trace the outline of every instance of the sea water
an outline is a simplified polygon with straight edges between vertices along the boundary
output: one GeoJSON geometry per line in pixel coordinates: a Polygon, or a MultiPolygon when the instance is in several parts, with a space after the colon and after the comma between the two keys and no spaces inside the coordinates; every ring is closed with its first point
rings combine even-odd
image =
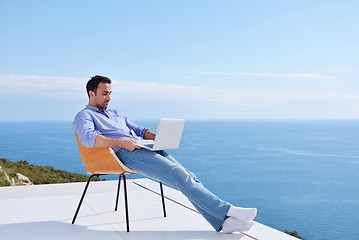
{"type": "MultiPolygon", "coordinates": [[[[257,221],[282,231],[296,231],[308,240],[335,239],[359,240],[359,120],[252,120],[190,121],[186,122],[179,150],[167,151],[187,168],[196,174],[205,186],[223,199],[235,205],[246,207],[256,207],[258,211],[257,221]]],[[[85,167],[82,165],[73,130],[70,122],[0,122],[0,157],[13,161],[26,160],[31,164],[52,166],[59,169],[85,174],[85,167]]],[[[157,125],[157,121],[137,121],[137,123],[155,130],[157,125]]],[[[107,179],[116,179],[118,176],[106,176],[107,179]]]]}

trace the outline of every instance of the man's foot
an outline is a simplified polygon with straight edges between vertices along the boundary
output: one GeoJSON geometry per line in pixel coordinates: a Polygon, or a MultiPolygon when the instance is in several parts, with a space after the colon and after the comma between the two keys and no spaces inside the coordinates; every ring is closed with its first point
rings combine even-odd
{"type": "Polygon", "coordinates": [[[223,233],[229,234],[237,231],[241,232],[250,230],[252,228],[254,224],[252,221],[248,222],[243,222],[233,217],[228,217],[224,222],[222,226],[223,233]]]}
{"type": "Polygon", "coordinates": [[[257,213],[257,209],[255,208],[243,208],[239,207],[231,206],[227,214],[227,216],[236,218],[237,219],[243,222],[247,223],[251,221],[256,217],[257,213]]]}

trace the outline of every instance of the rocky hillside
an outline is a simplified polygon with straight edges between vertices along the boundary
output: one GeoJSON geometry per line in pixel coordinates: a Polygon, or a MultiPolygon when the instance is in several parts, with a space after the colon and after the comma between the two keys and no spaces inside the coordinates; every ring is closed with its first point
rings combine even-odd
{"type": "MultiPolygon", "coordinates": [[[[30,164],[26,161],[12,162],[4,158],[0,158],[0,186],[18,186],[38,184],[68,183],[69,182],[83,182],[88,180],[88,176],[84,175],[56,169],[52,167],[48,166],[39,166],[30,164]]],[[[97,178],[96,181],[101,179],[97,178]]]]}
{"type": "Polygon", "coordinates": [[[1,166],[0,167],[0,186],[18,186],[29,185],[33,185],[29,178],[19,173],[16,173],[14,177],[10,178],[6,172],[6,171],[3,170],[1,166]]]}

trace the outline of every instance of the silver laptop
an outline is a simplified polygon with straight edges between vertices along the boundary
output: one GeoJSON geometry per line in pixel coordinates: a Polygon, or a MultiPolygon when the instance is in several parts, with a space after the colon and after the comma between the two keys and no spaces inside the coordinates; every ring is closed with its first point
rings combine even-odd
{"type": "Polygon", "coordinates": [[[156,134],[155,140],[141,140],[137,142],[137,145],[143,148],[153,151],[163,150],[170,149],[178,149],[183,129],[184,125],[185,119],[160,118],[156,134]]]}

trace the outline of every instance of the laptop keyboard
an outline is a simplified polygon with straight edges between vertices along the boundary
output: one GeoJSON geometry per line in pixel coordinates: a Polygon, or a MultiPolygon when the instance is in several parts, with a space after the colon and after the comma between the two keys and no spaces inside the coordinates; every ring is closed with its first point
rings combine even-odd
{"type": "Polygon", "coordinates": [[[153,145],[155,144],[142,144],[145,146],[149,148],[153,148],[153,145]]]}

